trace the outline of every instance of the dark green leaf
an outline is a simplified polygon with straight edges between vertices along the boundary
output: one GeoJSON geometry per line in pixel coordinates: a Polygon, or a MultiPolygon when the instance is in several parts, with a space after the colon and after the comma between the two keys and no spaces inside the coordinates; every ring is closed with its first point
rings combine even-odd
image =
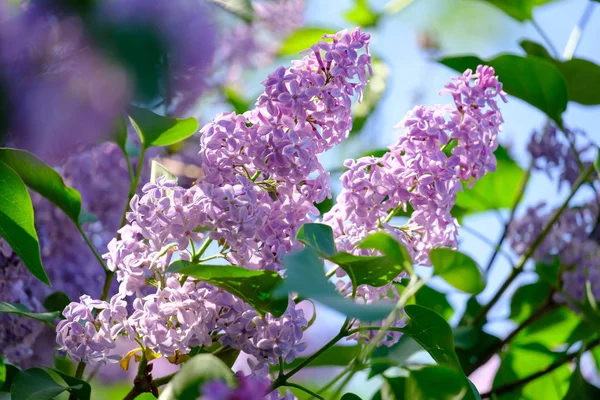
{"type": "Polygon", "coordinates": [[[433,399],[440,400],[451,400],[467,398],[470,388],[467,381],[462,373],[450,368],[443,366],[427,366],[421,369],[411,371],[406,382],[406,398],[413,400],[429,400],[433,399]]]}
{"type": "Polygon", "coordinates": [[[4,381],[0,383],[0,392],[10,392],[11,387],[13,382],[16,377],[20,372],[19,368],[11,364],[7,363],[3,361],[4,369],[4,381]]]}
{"type": "Polygon", "coordinates": [[[386,90],[390,72],[387,64],[379,58],[374,57],[372,61],[373,76],[370,78],[369,83],[366,87],[363,94],[363,99],[361,103],[356,103],[353,114],[352,127],[350,134],[352,136],[361,131],[370,116],[374,112],[384,95],[386,90]]]}
{"type": "Polygon", "coordinates": [[[521,286],[514,292],[511,302],[511,309],[510,318],[516,322],[521,323],[531,316],[533,312],[543,305],[546,301],[550,293],[550,286],[544,281],[540,280],[538,282],[521,286]]]}
{"type": "Polygon", "coordinates": [[[49,312],[57,312],[62,313],[66,306],[71,302],[68,296],[63,292],[54,292],[45,298],[43,305],[45,309],[49,312]]]}
{"type": "Polygon", "coordinates": [[[457,207],[463,210],[464,214],[470,214],[492,210],[507,208],[512,208],[519,191],[519,186],[523,178],[525,173],[521,167],[512,159],[504,147],[499,146],[495,153],[497,161],[497,169],[495,172],[486,174],[483,178],[478,181],[471,190],[465,185],[464,190],[457,193],[456,204],[453,209],[453,213],[457,207]]]}
{"type": "Polygon", "coordinates": [[[70,187],[66,186],[62,178],[56,171],[34,155],[26,151],[22,150],[6,148],[0,149],[0,161],[3,162],[15,171],[29,188],[38,193],[50,201],[62,210],[74,223],[78,223],[81,210],[81,197],[78,191],[70,187]]]}
{"type": "Polygon", "coordinates": [[[463,368],[468,375],[479,365],[483,362],[482,357],[488,357],[487,352],[499,344],[500,340],[498,337],[489,334],[480,328],[460,326],[454,329],[456,352],[463,368]]]}
{"type": "MultiPolygon", "coordinates": [[[[309,364],[308,367],[329,366],[348,366],[361,351],[361,346],[357,345],[352,346],[333,346],[322,353],[309,364]]],[[[299,357],[290,363],[285,364],[287,368],[291,369],[301,364],[307,358],[303,357],[299,357]]]]}
{"type": "Polygon", "coordinates": [[[63,372],[59,370],[51,368],[46,368],[47,372],[55,373],[61,377],[70,388],[69,391],[70,392],[77,396],[77,400],[90,400],[91,394],[91,387],[89,383],[82,380],[74,377],[63,372]]]}
{"type": "Polygon", "coordinates": [[[426,307],[434,311],[441,316],[448,322],[454,313],[454,310],[448,301],[446,295],[428,286],[424,286],[419,289],[419,291],[415,294],[416,304],[426,307]]]}
{"type": "Polygon", "coordinates": [[[128,115],[140,138],[143,144],[146,148],[154,146],[168,146],[186,139],[194,134],[198,128],[198,121],[192,117],[184,119],[171,118],[158,115],[149,110],[133,106],[129,106],[127,110],[128,115]]]}
{"type": "Polygon", "coordinates": [[[127,121],[121,114],[115,122],[114,129],[114,133],[112,138],[113,140],[125,154],[127,154],[126,149],[128,133],[127,126],[127,121]]]}
{"type": "Polygon", "coordinates": [[[254,18],[254,10],[252,4],[250,0],[208,0],[210,1],[248,23],[252,22],[254,18]]]}
{"type": "Polygon", "coordinates": [[[0,160],[0,234],[10,246],[36,278],[50,286],[49,280],[42,265],[38,238],[34,225],[34,219],[32,202],[24,182],[15,171],[6,164],[0,160]]]}
{"type": "Polygon", "coordinates": [[[485,287],[485,282],[478,266],[472,258],[458,251],[446,248],[435,248],[430,253],[430,259],[434,269],[434,274],[441,277],[447,282],[456,288],[467,293],[476,294],[480,293],[485,287]]]}
{"type": "Polygon", "coordinates": [[[341,398],[341,400],[362,400],[359,396],[353,393],[345,393],[341,398]]]}
{"type": "Polygon", "coordinates": [[[483,0],[486,2],[498,8],[516,20],[522,22],[532,19],[534,6],[535,7],[555,0],[483,0]]]}
{"type": "Polygon", "coordinates": [[[525,57],[508,54],[504,54],[489,60],[482,60],[474,56],[461,56],[445,58],[439,61],[443,64],[460,72],[470,69],[475,70],[478,65],[482,64],[489,65],[495,68],[496,73],[503,84],[503,88],[507,93],[523,100],[544,112],[552,119],[560,125],[562,124],[562,113],[566,110],[568,99],[567,84],[561,72],[552,62],[536,57],[525,57]]]}
{"type": "Polygon", "coordinates": [[[11,389],[11,398],[17,400],[50,400],[68,390],[79,390],[84,387],[80,384],[73,386],[64,386],[56,382],[47,372],[42,369],[36,368],[32,368],[18,374],[13,383],[11,389]]]}
{"type": "Polygon", "coordinates": [[[561,72],[567,84],[568,96],[569,101],[573,101],[585,105],[596,105],[600,104],[600,93],[596,88],[600,86],[600,66],[588,60],[575,58],[565,61],[555,60],[542,45],[531,41],[525,40],[519,43],[528,55],[542,58],[554,64],[561,72]]]}
{"type": "Polygon", "coordinates": [[[314,203],[315,207],[319,210],[320,215],[322,215],[329,211],[330,211],[334,204],[333,200],[331,198],[327,198],[320,203],[314,203]]]}
{"type": "Polygon", "coordinates": [[[275,271],[253,270],[230,265],[216,265],[194,264],[187,261],[180,260],[173,263],[169,268],[168,272],[187,275],[202,281],[207,282],[241,298],[262,314],[268,312],[277,317],[281,316],[287,308],[288,304],[287,298],[284,299],[274,298],[270,292],[282,282],[282,278],[275,271]]]}
{"type": "Polygon", "coordinates": [[[394,265],[402,267],[411,274],[413,275],[412,260],[406,248],[390,235],[382,232],[378,232],[368,236],[357,246],[362,249],[376,249],[386,256],[394,265]]]}
{"type": "Polygon", "coordinates": [[[405,397],[406,393],[406,385],[407,377],[394,377],[392,378],[384,376],[384,379],[380,390],[371,400],[401,400],[408,399],[405,397]]]}
{"type": "Polygon", "coordinates": [[[203,383],[218,380],[222,381],[232,387],[235,383],[235,378],[230,368],[220,360],[214,356],[209,354],[200,354],[185,362],[179,372],[173,378],[158,398],[162,400],[197,399],[201,394],[200,389],[203,383]]]}
{"type": "Polygon", "coordinates": [[[379,19],[381,15],[371,9],[368,0],[355,0],[352,8],[344,12],[344,16],[346,20],[354,25],[357,25],[363,27],[367,27],[376,26],[379,19]]]}
{"type": "Polygon", "coordinates": [[[294,55],[309,48],[322,40],[324,35],[336,33],[338,29],[314,27],[304,27],[297,30],[285,38],[279,50],[279,56],[288,55],[294,55]]]}
{"type": "Polygon", "coordinates": [[[454,339],[451,327],[448,324],[442,317],[433,311],[425,307],[417,305],[406,305],[405,312],[408,317],[408,321],[405,327],[404,333],[410,336],[422,346],[432,357],[438,364],[452,368],[462,373],[462,369],[454,348],[454,339]]]}
{"type": "Polygon", "coordinates": [[[596,399],[600,399],[600,389],[586,381],[581,372],[580,364],[578,361],[577,367],[571,378],[569,389],[563,400],[573,400],[596,399]]]}
{"type": "Polygon", "coordinates": [[[299,241],[312,248],[325,257],[331,256],[336,253],[336,248],[334,240],[332,228],[328,225],[316,223],[309,223],[303,225],[298,232],[296,236],[299,241]]]}
{"type": "Polygon", "coordinates": [[[35,313],[30,311],[27,307],[22,304],[16,303],[0,302],[0,313],[4,313],[15,314],[27,317],[32,318],[45,323],[51,327],[54,328],[53,322],[60,317],[60,312],[57,311],[45,313],[35,313]]]}
{"type": "Polygon", "coordinates": [[[373,353],[372,358],[373,360],[377,359],[377,363],[373,365],[369,374],[369,378],[375,376],[384,372],[391,367],[401,367],[405,365],[406,361],[416,353],[423,350],[420,344],[418,343],[408,335],[403,335],[398,342],[391,347],[383,346],[379,346],[373,353]]]}
{"type": "Polygon", "coordinates": [[[6,380],[7,373],[6,372],[6,366],[4,360],[4,359],[0,354],[0,388],[3,387],[6,380]]]}
{"type": "Polygon", "coordinates": [[[362,321],[375,321],[386,317],[394,308],[393,304],[383,301],[370,304],[357,304],[352,299],[343,297],[326,278],[323,269],[323,262],[314,250],[307,247],[301,251],[284,256],[284,265],[287,269],[287,277],[284,282],[275,292],[275,296],[286,296],[294,292],[303,298],[310,298],[347,316],[360,319],[362,321]]]}
{"type": "MultiPolygon", "coordinates": [[[[499,387],[529,376],[546,368],[563,356],[563,353],[554,353],[536,342],[521,346],[513,344],[507,353],[501,354],[501,364],[494,379],[493,388],[499,387]]],[[[522,386],[515,388],[516,391],[497,397],[501,400],[535,399],[554,400],[562,400],[568,389],[570,374],[568,363],[551,372],[522,386]]]]}

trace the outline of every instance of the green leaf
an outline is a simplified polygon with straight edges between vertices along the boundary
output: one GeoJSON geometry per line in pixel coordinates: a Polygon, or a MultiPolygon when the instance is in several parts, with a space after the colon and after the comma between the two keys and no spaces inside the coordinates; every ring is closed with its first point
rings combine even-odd
{"type": "Polygon", "coordinates": [[[186,139],[194,134],[198,129],[198,121],[192,117],[184,119],[180,119],[161,116],[149,110],[133,106],[129,106],[127,110],[128,115],[142,142],[142,145],[146,148],[154,146],[168,146],[186,139]]]}
{"type": "Polygon", "coordinates": [[[565,400],[599,399],[600,399],[600,389],[586,381],[581,372],[580,362],[577,362],[577,367],[571,378],[569,389],[564,399],[565,400]]]}
{"type": "Polygon", "coordinates": [[[594,89],[600,86],[600,66],[588,60],[575,58],[565,61],[555,60],[542,45],[528,40],[524,40],[519,43],[529,56],[535,56],[549,61],[555,65],[561,72],[567,84],[568,96],[569,101],[573,101],[585,105],[596,105],[600,104],[600,92],[594,89]]]}
{"type": "Polygon", "coordinates": [[[168,180],[177,182],[177,176],[172,173],[164,166],[158,162],[152,159],[151,163],[151,167],[150,182],[155,183],[157,179],[164,176],[168,180]]]}
{"type": "Polygon", "coordinates": [[[330,198],[325,198],[322,202],[318,203],[314,203],[315,207],[319,210],[320,215],[322,215],[329,211],[330,211],[334,204],[333,200],[330,198]]]}
{"type": "Polygon", "coordinates": [[[127,144],[128,133],[127,126],[127,121],[121,114],[115,122],[114,127],[114,133],[112,137],[113,140],[124,153],[127,154],[126,148],[127,144]]]}
{"type": "Polygon", "coordinates": [[[525,57],[509,54],[504,54],[489,60],[483,60],[474,56],[460,56],[441,59],[439,62],[462,73],[467,69],[475,70],[478,65],[482,64],[489,65],[495,68],[496,73],[503,84],[503,88],[507,93],[523,100],[544,112],[554,121],[562,126],[562,114],[566,109],[568,101],[568,93],[567,84],[561,72],[552,62],[536,57],[529,56],[525,57]]]}
{"type": "Polygon", "coordinates": [[[11,398],[21,400],[50,400],[66,391],[78,391],[84,388],[81,383],[74,386],[64,386],[58,383],[45,371],[39,368],[32,368],[18,374],[13,383],[11,389],[11,398]]]}
{"type": "Polygon", "coordinates": [[[434,274],[441,277],[447,282],[456,288],[467,293],[476,294],[480,293],[485,287],[485,282],[480,269],[472,258],[458,251],[446,248],[437,248],[430,251],[430,259],[434,269],[434,274]]]}
{"type": "Polygon", "coordinates": [[[426,307],[434,311],[441,316],[447,321],[449,321],[455,311],[448,301],[446,295],[428,286],[422,286],[416,294],[415,293],[416,304],[426,307]]]}
{"type": "Polygon", "coordinates": [[[418,343],[408,335],[403,335],[397,343],[390,347],[384,346],[380,346],[375,349],[371,358],[378,361],[373,364],[369,373],[369,378],[381,374],[391,367],[403,367],[408,359],[418,352],[424,350],[419,343],[418,343]]]}
{"type": "Polygon", "coordinates": [[[369,27],[376,26],[379,19],[381,15],[371,9],[368,0],[354,0],[354,3],[351,9],[345,11],[343,15],[346,20],[354,25],[357,25],[363,27],[369,27]]]}
{"type": "Polygon", "coordinates": [[[548,298],[550,291],[550,286],[544,281],[540,280],[538,282],[521,286],[516,290],[512,297],[510,319],[518,323],[521,323],[531,316],[533,312],[543,305],[548,298]]]}
{"type": "Polygon", "coordinates": [[[4,378],[3,382],[0,382],[0,392],[10,392],[11,387],[13,382],[16,377],[20,372],[19,368],[14,365],[3,362],[4,370],[4,378]]]}
{"type": "Polygon", "coordinates": [[[53,322],[58,318],[60,318],[60,312],[57,311],[45,313],[35,313],[30,311],[27,307],[22,304],[16,303],[0,302],[0,313],[16,314],[34,319],[45,323],[51,327],[54,328],[53,322]]]}
{"type": "Polygon", "coordinates": [[[89,383],[82,380],[74,377],[54,368],[45,368],[47,372],[54,373],[60,376],[70,388],[69,391],[70,392],[77,396],[77,400],[90,400],[91,394],[91,387],[89,383]]]}
{"type": "Polygon", "coordinates": [[[394,304],[383,301],[370,304],[357,304],[352,299],[344,297],[338,293],[334,287],[325,276],[323,268],[323,262],[314,250],[308,247],[298,252],[286,255],[283,262],[287,270],[287,277],[279,288],[274,292],[274,296],[286,296],[290,293],[296,293],[303,298],[310,298],[347,316],[365,321],[374,321],[382,319],[389,315],[394,308],[394,304]]]}
{"type": "Polygon", "coordinates": [[[200,389],[203,383],[218,380],[222,381],[232,387],[235,383],[235,378],[230,368],[220,360],[214,356],[209,354],[200,354],[185,362],[179,372],[173,378],[162,392],[158,400],[163,400],[196,399],[200,397],[201,393],[200,389]]]}
{"type": "Polygon", "coordinates": [[[279,50],[279,56],[294,55],[309,48],[322,40],[324,35],[336,33],[338,29],[314,27],[304,27],[295,31],[285,38],[279,50]]]}
{"type": "Polygon", "coordinates": [[[66,307],[71,302],[68,296],[63,292],[54,292],[45,298],[43,305],[45,309],[49,312],[57,312],[61,313],[66,307]]]}
{"type": "Polygon", "coordinates": [[[495,153],[497,161],[497,169],[495,172],[486,174],[483,178],[478,181],[472,189],[468,189],[466,184],[464,190],[457,193],[456,204],[453,210],[458,207],[463,210],[465,215],[492,210],[507,208],[512,208],[518,194],[520,185],[524,177],[525,172],[510,156],[504,147],[499,146],[495,153]]]}
{"type": "Polygon", "coordinates": [[[491,335],[484,331],[479,327],[472,327],[460,326],[453,329],[455,339],[456,351],[458,357],[464,370],[468,376],[480,362],[483,357],[487,357],[487,353],[489,349],[499,344],[500,340],[498,337],[491,335]]]}
{"type": "Polygon", "coordinates": [[[7,373],[6,372],[6,366],[4,362],[4,360],[2,356],[0,356],[0,388],[3,387],[6,380],[7,373]]]}
{"type": "Polygon", "coordinates": [[[394,14],[399,12],[403,10],[414,2],[416,0],[391,0],[386,4],[385,9],[386,13],[390,14],[394,14]]]}
{"type": "Polygon", "coordinates": [[[405,312],[408,317],[408,321],[404,329],[404,333],[410,336],[422,346],[432,357],[439,365],[447,366],[462,373],[462,369],[454,348],[454,339],[452,330],[448,323],[439,315],[433,311],[425,307],[417,305],[406,305],[405,312]]]}
{"type": "Polygon", "coordinates": [[[468,383],[462,374],[456,370],[443,366],[427,366],[420,369],[411,371],[406,382],[406,398],[413,400],[429,400],[433,399],[440,400],[455,400],[467,398],[470,390],[468,383]]]}
{"type": "Polygon", "coordinates": [[[253,21],[255,13],[252,4],[250,0],[208,0],[215,4],[234,15],[248,23],[250,23],[253,21]]]}
{"type": "Polygon", "coordinates": [[[281,284],[282,279],[278,273],[273,271],[257,270],[250,270],[245,268],[229,265],[217,265],[195,264],[188,261],[180,260],[175,262],[169,267],[168,272],[187,275],[202,281],[207,282],[241,298],[262,314],[269,312],[276,317],[281,316],[287,308],[288,304],[288,299],[273,298],[271,293],[273,289],[281,284]]]}
{"type": "Polygon", "coordinates": [[[296,236],[299,241],[312,248],[322,255],[326,257],[334,255],[336,252],[336,248],[332,228],[328,225],[317,223],[307,223],[301,227],[296,236]]]}
{"type": "Polygon", "coordinates": [[[408,252],[404,246],[393,237],[383,232],[378,232],[368,236],[359,244],[358,248],[365,249],[375,249],[379,251],[397,266],[403,267],[408,273],[413,274],[414,272],[412,266],[412,260],[408,252]]]}
{"type": "Polygon", "coordinates": [[[341,398],[341,400],[363,400],[359,396],[353,393],[345,393],[341,398]]]}
{"type": "Polygon", "coordinates": [[[42,265],[38,238],[34,225],[34,218],[32,202],[24,182],[15,171],[6,164],[0,160],[0,234],[22,260],[25,265],[34,276],[44,283],[50,285],[49,280],[42,265]]]}
{"type": "Polygon", "coordinates": [[[336,264],[347,273],[351,280],[355,289],[360,285],[365,284],[377,287],[383,286],[393,281],[403,270],[402,266],[392,262],[387,256],[357,256],[344,252],[340,252],[326,259],[336,264]]]}
{"type": "MultiPolygon", "coordinates": [[[[333,346],[322,353],[309,364],[308,367],[331,366],[348,366],[360,352],[362,347],[358,345],[348,346],[343,346],[339,345],[337,346],[333,346]]],[[[286,363],[286,369],[292,369],[299,365],[307,359],[304,357],[299,357],[290,363],[286,363]]],[[[273,368],[277,368],[279,366],[273,366],[273,368]]]]}
{"type": "Polygon", "coordinates": [[[81,197],[78,191],[66,185],[60,175],[52,168],[34,155],[26,151],[22,150],[6,148],[0,149],[0,162],[3,162],[16,172],[27,186],[47,199],[61,209],[74,223],[78,223],[81,210],[81,197]]]}
{"type": "MultiPolygon", "coordinates": [[[[512,345],[507,353],[501,354],[501,364],[494,379],[493,389],[527,377],[546,368],[559,359],[563,357],[564,353],[554,353],[538,343],[532,343],[525,345],[512,345]]],[[[567,391],[571,374],[568,363],[551,372],[522,386],[518,387],[512,392],[498,397],[499,400],[536,399],[553,400],[562,400],[567,391]]]]}
{"type": "Polygon", "coordinates": [[[521,331],[517,336],[515,336],[512,342],[516,344],[525,344],[534,343],[543,345],[549,348],[554,348],[569,342],[574,332],[579,326],[582,320],[574,311],[566,307],[561,307],[552,310],[545,313],[534,322],[521,331]]]}
{"type": "Polygon", "coordinates": [[[233,87],[227,86],[222,90],[226,100],[234,109],[237,114],[242,114],[250,109],[252,103],[246,99],[238,92],[233,87]]]}
{"type": "Polygon", "coordinates": [[[372,62],[373,76],[370,78],[369,83],[366,87],[363,94],[362,102],[354,104],[353,111],[352,128],[349,136],[353,136],[362,130],[365,124],[369,118],[376,109],[385,94],[390,73],[388,65],[383,61],[377,57],[373,57],[372,62]]]}
{"type": "Polygon", "coordinates": [[[522,22],[533,19],[533,8],[540,5],[553,1],[555,0],[482,0],[498,8],[516,20],[522,22]]]}

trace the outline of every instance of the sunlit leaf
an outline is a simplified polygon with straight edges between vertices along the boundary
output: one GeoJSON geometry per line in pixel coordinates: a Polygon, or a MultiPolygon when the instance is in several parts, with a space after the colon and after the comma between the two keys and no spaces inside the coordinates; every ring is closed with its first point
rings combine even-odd
{"type": "Polygon", "coordinates": [[[46,273],[42,265],[38,238],[34,225],[33,205],[25,184],[18,174],[5,163],[0,160],[0,234],[10,246],[36,278],[49,285],[50,283],[46,273]]]}
{"type": "Polygon", "coordinates": [[[434,274],[442,278],[448,283],[458,289],[467,293],[476,294],[480,293],[485,287],[485,282],[481,271],[473,259],[465,254],[449,248],[437,248],[430,251],[430,259],[434,269],[434,274]]]}
{"type": "Polygon", "coordinates": [[[345,11],[343,15],[346,20],[354,25],[357,25],[363,27],[369,27],[377,25],[377,23],[380,17],[380,14],[371,9],[370,5],[368,0],[354,0],[354,3],[351,9],[345,11]]]}
{"type": "Polygon", "coordinates": [[[149,110],[142,108],[133,106],[129,106],[127,110],[128,115],[142,142],[146,148],[154,146],[168,146],[186,139],[194,134],[198,129],[198,121],[192,117],[184,119],[173,118],[161,116],[149,110]]]}
{"type": "Polygon", "coordinates": [[[150,182],[155,183],[157,179],[164,176],[168,180],[177,182],[177,176],[172,173],[164,166],[155,160],[152,160],[151,167],[150,182]]]}
{"type": "Polygon", "coordinates": [[[252,22],[254,18],[254,10],[252,4],[250,0],[208,0],[215,4],[236,16],[240,18],[248,23],[252,22]]]}
{"type": "Polygon", "coordinates": [[[267,312],[271,313],[277,317],[281,316],[287,308],[288,304],[288,299],[273,298],[271,291],[282,283],[282,279],[277,272],[261,270],[250,270],[245,268],[229,265],[216,265],[196,264],[186,261],[180,260],[173,263],[167,272],[183,274],[211,284],[239,297],[250,305],[259,312],[263,314],[267,312]]]}
{"type": "Polygon", "coordinates": [[[492,210],[508,208],[512,208],[519,191],[519,185],[520,185],[525,173],[521,167],[513,160],[504,147],[499,146],[495,153],[497,161],[497,171],[487,174],[476,183],[473,188],[469,189],[466,184],[463,190],[457,193],[456,204],[454,208],[460,208],[465,215],[492,210]]]}
{"type": "Polygon", "coordinates": [[[282,56],[296,54],[309,48],[323,39],[323,35],[336,33],[338,30],[334,28],[310,27],[304,27],[295,31],[285,38],[279,50],[279,55],[282,56]]]}

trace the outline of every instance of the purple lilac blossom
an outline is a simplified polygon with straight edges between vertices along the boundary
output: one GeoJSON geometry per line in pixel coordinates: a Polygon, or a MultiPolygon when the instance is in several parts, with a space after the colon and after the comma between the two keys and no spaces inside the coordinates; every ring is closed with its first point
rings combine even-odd
{"type": "MultiPolygon", "coordinates": [[[[446,85],[440,94],[452,94],[454,105],[418,106],[411,110],[397,126],[403,128],[403,133],[383,157],[368,157],[346,161],[345,166],[349,169],[341,177],[343,189],[334,206],[323,218],[323,222],[333,227],[338,249],[364,255],[369,254],[368,250],[356,250],[357,244],[369,234],[384,229],[407,247],[415,263],[427,265],[429,250],[438,247],[456,247],[458,222],[450,213],[464,181],[470,187],[486,173],[495,171],[496,161],[493,153],[498,146],[497,135],[501,129],[502,117],[496,102],[497,97],[507,100],[493,68],[480,65],[474,74],[470,69],[446,85]],[[390,223],[395,210],[406,210],[409,204],[414,210],[405,226],[395,226],[390,223]],[[443,151],[452,141],[453,146],[449,155],[443,151]]],[[[380,288],[367,286],[357,288],[357,300],[369,303],[388,296],[391,283],[380,288]]],[[[352,287],[347,283],[344,270],[337,268],[336,275],[343,279],[338,285],[342,292],[351,295],[352,287]]],[[[383,344],[392,345],[400,336],[391,334],[389,340],[383,340],[383,344]]]]}
{"type": "MultiPolygon", "coordinates": [[[[561,264],[561,271],[562,290],[568,297],[556,292],[555,301],[570,303],[570,298],[580,301],[585,300],[586,286],[586,281],[590,281],[592,294],[595,299],[600,300],[600,269],[598,262],[600,255],[600,244],[590,236],[597,223],[598,207],[595,201],[580,207],[565,210],[534,253],[532,259],[537,262],[547,264],[552,264],[556,256],[561,264]]],[[[555,211],[547,211],[546,203],[541,203],[536,206],[528,208],[524,216],[511,224],[508,236],[513,250],[520,255],[524,254],[532,243],[538,237],[555,211]]]]}
{"type": "Polygon", "coordinates": [[[573,185],[582,171],[593,161],[594,147],[592,142],[587,137],[585,133],[581,131],[565,129],[564,134],[559,131],[556,126],[549,121],[540,132],[534,132],[531,137],[527,148],[534,162],[534,168],[545,172],[550,178],[555,171],[560,171],[558,181],[559,189],[565,182],[570,186],[573,185]],[[579,160],[583,165],[579,166],[579,160]]]}

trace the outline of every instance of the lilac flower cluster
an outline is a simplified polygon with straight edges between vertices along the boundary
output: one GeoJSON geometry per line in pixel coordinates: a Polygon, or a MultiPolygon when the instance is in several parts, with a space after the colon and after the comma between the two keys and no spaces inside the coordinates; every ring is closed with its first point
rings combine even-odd
{"type": "MultiPolygon", "coordinates": [[[[506,101],[502,86],[491,67],[479,66],[475,74],[469,70],[446,85],[440,94],[451,93],[455,105],[418,106],[411,110],[398,125],[404,130],[397,142],[389,147],[389,151],[381,157],[366,157],[356,160],[347,160],[345,166],[349,169],[341,177],[343,189],[334,207],[324,216],[323,221],[332,226],[338,248],[358,254],[366,254],[366,250],[356,250],[357,244],[369,234],[382,229],[393,235],[407,247],[415,263],[427,264],[429,251],[437,247],[456,247],[458,225],[451,213],[458,191],[462,189],[463,182],[471,186],[487,172],[494,171],[496,161],[493,153],[497,147],[497,135],[501,128],[502,117],[496,102],[496,97],[506,101]],[[409,204],[414,210],[405,226],[395,226],[391,224],[392,217],[399,211],[406,210],[409,204]]],[[[381,288],[359,288],[359,298],[368,303],[387,296],[388,286],[381,288]]],[[[339,268],[336,275],[342,278],[346,274],[339,268]]]]}
{"type": "Polygon", "coordinates": [[[544,171],[550,178],[555,171],[561,171],[558,179],[559,187],[566,182],[569,186],[573,185],[577,178],[585,167],[587,167],[592,160],[594,146],[582,131],[566,130],[564,134],[559,131],[556,126],[549,121],[540,132],[534,132],[531,137],[527,148],[534,161],[534,166],[536,170],[544,171]],[[578,164],[581,160],[582,165],[578,164]]]}
{"type": "MultiPolygon", "coordinates": [[[[534,253],[532,259],[537,262],[548,264],[552,264],[556,256],[561,264],[562,291],[575,300],[584,301],[587,281],[591,284],[591,291],[594,298],[600,300],[600,267],[597,262],[600,257],[600,245],[591,234],[597,226],[598,205],[594,202],[582,206],[566,210],[562,214],[534,253]]],[[[514,221],[510,226],[509,239],[513,250],[520,255],[524,254],[532,243],[540,234],[552,216],[554,211],[546,212],[546,204],[542,203],[534,207],[530,207],[522,218],[514,221]]],[[[555,300],[569,303],[569,297],[556,293],[555,300]]]]}
{"type": "MultiPolygon", "coordinates": [[[[344,31],[326,37],[329,41],[314,46],[302,60],[293,62],[293,67],[278,69],[264,81],[265,91],[257,100],[256,108],[242,115],[221,114],[202,129],[199,163],[206,177],[188,190],[162,178],[145,185],[141,195],[132,197],[126,225],[119,230],[120,237],[112,240],[104,257],[120,283],[119,292],[111,299],[111,304],[120,302],[126,296],[135,296],[132,312],[119,322],[82,319],[91,326],[86,334],[75,330],[70,323],[61,324],[58,334],[60,347],[74,357],[92,362],[111,360],[113,348],[106,343],[106,332],[110,332],[110,344],[122,334],[163,356],[184,355],[199,346],[209,346],[216,341],[251,355],[249,363],[256,376],[268,375],[269,366],[283,360],[290,363],[306,346],[302,341],[303,329],[308,325],[302,311],[291,300],[286,312],[278,319],[271,315],[259,316],[247,303],[217,288],[169,272],[168,267],[175,260],[197,260],[202,256],[195,253],[195,245],[203,240],[216,241],[222,247],[221,256],[236,265],[256,269],[280,269],[280,256],[298,246],[294,238],[299,226],[310,220],[309,214],[319,215],[313,204],[329,196],[328,175],[316,157],[344,139],[351,128],[351,105],[353,97],[360,96],[369,72],[368,36],[357,28],[351,32],[344,31]],[[117,325],[119,329],[108,329],[101,324],[117,325]],[[72,345],[87,340],[88,347],[72,345]]],[[[83,299],[69,307],[79,310],[89,307],[83,299]]]]}

